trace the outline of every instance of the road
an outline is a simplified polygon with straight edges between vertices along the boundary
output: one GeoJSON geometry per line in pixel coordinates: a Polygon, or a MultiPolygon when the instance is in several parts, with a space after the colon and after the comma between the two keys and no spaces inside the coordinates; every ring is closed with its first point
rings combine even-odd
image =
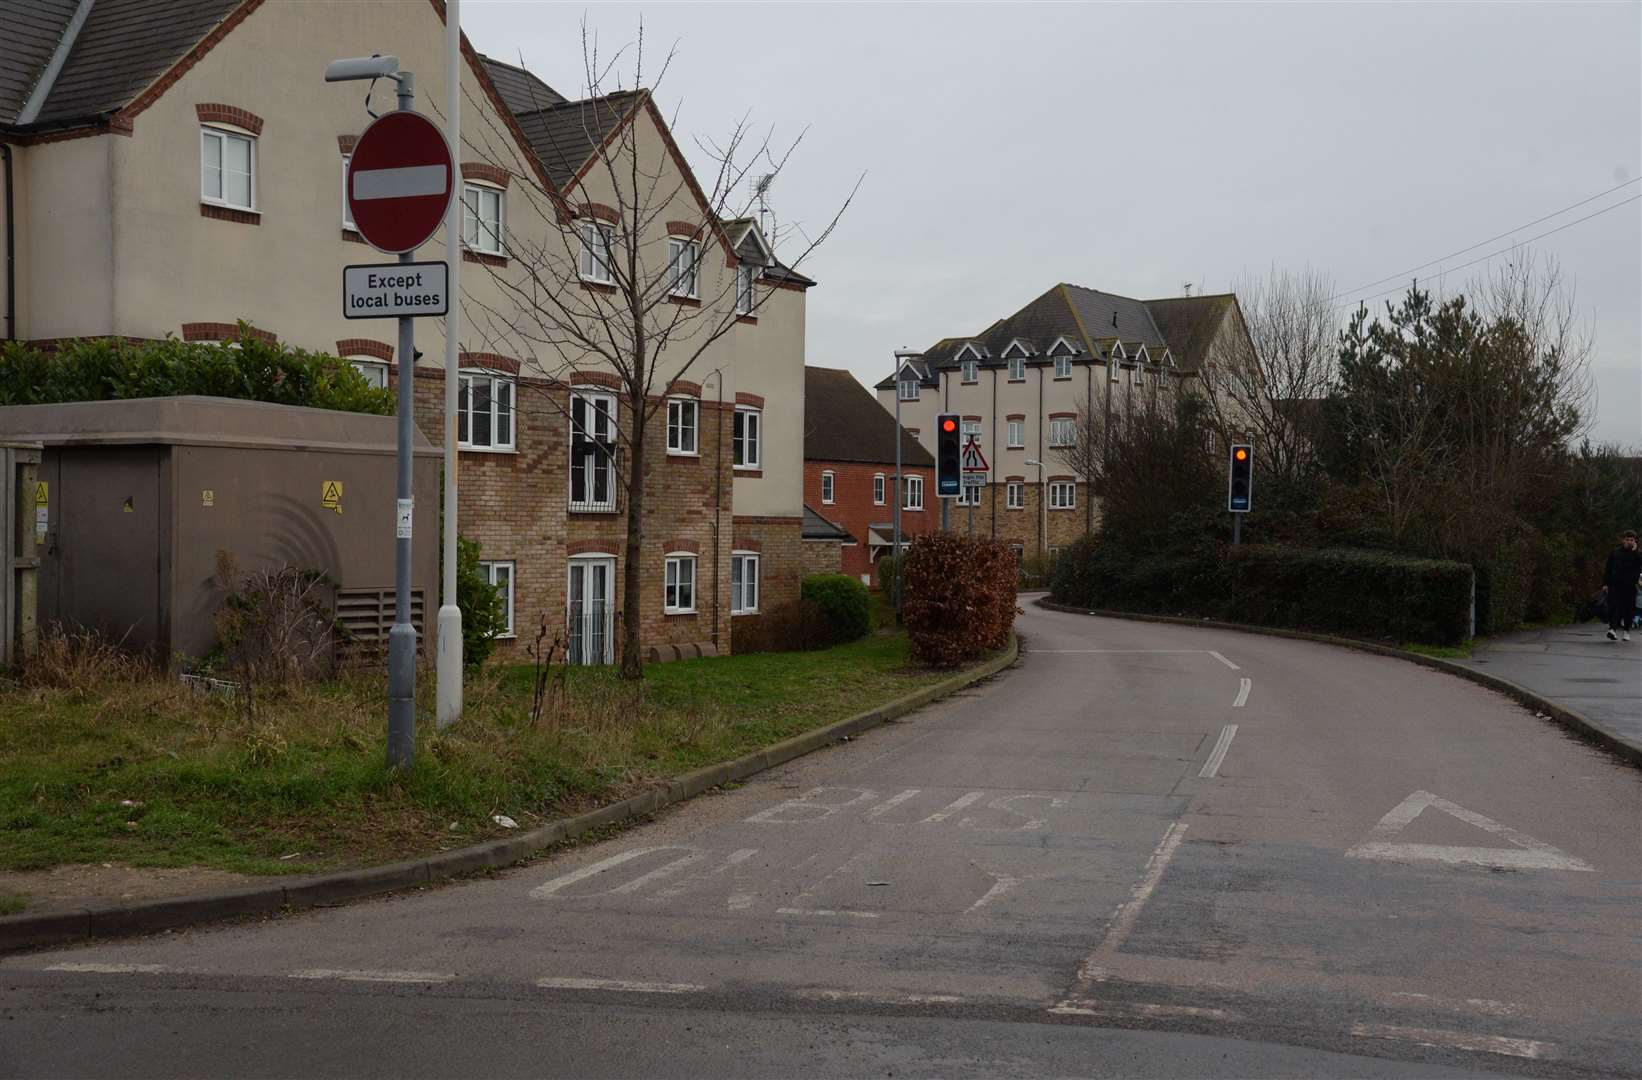
{"type": "Polygon", "coordinates": [[[0,966],[0,1070],[9,1075],[595,1075],[1642,1076],[1642,860],[1639,774],[1481,687],[1400,661],[1301,642],[1214,630],[1095,619],[1029,608],[1020,625],[1026,648],[1019,668],[935,707],[599,842],[480,881],[278,920],[12,958],[0,966]]]}

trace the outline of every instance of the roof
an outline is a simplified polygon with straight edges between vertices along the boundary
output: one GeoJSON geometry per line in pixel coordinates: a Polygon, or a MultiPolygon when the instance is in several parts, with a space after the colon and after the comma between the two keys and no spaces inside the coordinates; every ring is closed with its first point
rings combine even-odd
{"type": "Polygon", "coordinates": [[[801,539],[806,541],[819,540],[854,542],[854,537],[846,530],[822,516],[806,503],[803,508],[803,519],[801,539]]]}
{"type": "Polygon", "coordinates": [[[514,113],[551,185],[561,190],[571,181],[611,134],[646,96],[645,91],[620,91],[579,101],[561,101],[557,104],[514,113]]]}
{"type": "MultiPolygon", "coordinates": [[[[813,461],[856,462],[894,465],[896,458],[896,420],[849,371],[805,366],[805,460],[813,461]]],[[[899,428],[902,464],[909,466],[933,467],[934,460],[912,435],[899,428]]]]}
{"type": "Polygon", "coordinates": [[[1236,306],[1235,294],[1216,294],[1193,297],[1168,298],[1146,301],[1146,305],[1165,334],[1178,365],[1184,371],[1196,371],[1201,369],[1226,313],[1236,306]]]}
{"type": "Polygon", "coordinates": [[[498,93],[509,110],[516,114],[565,103],[567,99],[526,69],[480,54],[479,58],[498,93]]]}
{"type": "Polygon", "coordinates": [[[0,37],[8,42],[10,54],[0,68],[0,125],[16,126],[21,112],[68,32],[78,9],[85,7],[85,18],[66,53],[37,115],[25,129],[64,127],[98,120],[124,107],[224,21],[244,0],[0,0],[0,37]]]}

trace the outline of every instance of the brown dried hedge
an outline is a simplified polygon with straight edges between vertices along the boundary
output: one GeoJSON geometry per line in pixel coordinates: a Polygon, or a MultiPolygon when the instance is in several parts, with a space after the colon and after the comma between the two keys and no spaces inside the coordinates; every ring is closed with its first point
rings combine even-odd
{"type": "Polygon", "coordinates": [[[906,554],[903,584],[903,617],[912,645],[914,659],[935,667],[954,667],[1006,646],[1016,613],[1017,563],[1011,550],[1001,542],[949,533],[938,533],[917,537],[906,554]]]}

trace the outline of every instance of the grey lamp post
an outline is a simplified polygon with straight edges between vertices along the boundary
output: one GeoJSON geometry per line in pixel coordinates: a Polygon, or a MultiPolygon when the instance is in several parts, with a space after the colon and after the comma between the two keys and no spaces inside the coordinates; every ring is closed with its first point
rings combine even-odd
{"type": "Polygon", "coordinates": [[[1040,538],[1040,556],[1047,547],[1048,503],[1048,495],[1044,481],[1044,464],[1041,460],[1033,459],[1026,459],[1025,464],[1029,466],[1035,466],[1038,470],[1039,475],[1040,517],[1041,521],[1040,538]]]}
{"type": "Polygon", "coordinates": [[[897,560],[892,601],[899,621],[901,611],[902,581],[901,568],[898,561],[901,553],[901,510],[903,495],[901,404],[903,398],[901,377],[908,361],[919,358],[922,354],[903,349],[895,351],[895,386],[896,400],[895,413],[896,459],[894,489],[892,496],[892,550],[891,557],[897,560]]]}

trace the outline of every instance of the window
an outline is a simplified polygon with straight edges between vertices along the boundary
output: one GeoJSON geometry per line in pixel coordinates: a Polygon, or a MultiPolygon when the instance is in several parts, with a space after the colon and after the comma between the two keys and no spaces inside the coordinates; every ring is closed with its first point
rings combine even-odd
{"type": "Polygon", "coordinates": [[[732,446],[734,468],[757,469],[761,466],[760,447],[761,412],[757,409],[738,407],[734,417],[732,446]]]}
{"type": "Polygon", "coordinates": [[[694,612],[696,559],[694,555],[681,555],[667,556],[665,563],[665,587],[664,612],[670,614],[685,614],[694,612]]]}
{"type": "Polygon", "coordinates": [[[1050,418],[1050,447],[1068,447],[1076,444],[1075,418],[1050,418]]]}
{"type": "Polygon", "coordinates": [[[883,505],[886,500],[886,485],[887,483],[885,474],[875,474],[873,481],[873,501],[875,505],[883,505]]]}
{"type": "Polygon", "coordinates": [[[1069,356],[1057,356],[1054,362],[1054,377],[1057,379],[1066,379],[1071,377],[1072,373],[1072,358],[1069,356]]]}
{"type": "Polygon", "coordinates": [[[983,487],[965,485],[960,487],[960,491],[955,500],[955,505],[962,507],[969,507],[981,505],[983,487]]]}
{"type": "Polygon", "coordinates": [[[1116,357],[1112,357],[1107,360],[1110,382],[1117,382],[1119,379],[1119,371],[1120,363],[1116,357]]]}
{"type": "Polygon", "coordinates": [[[613,226],[595,221],[581,221],[578,226],[580,245],[578,272],[583,280],[604,284],[613,284],[612,242],[614,231],[613,226]]]}
{"type": "Polygon", "coordinates": [[[256,140],[253,136],[205,126],[201,131],[202,202],[248,210],[255,210],[255,155],[256,140]]]}
{"type": "Polygon", "coordinates": [[[920,386],[919,382],[913,379],[905,379],[898,382],[898,393],[900,401],[918,401],[920,386]]]}
{"type": "Polygon", "coordinates": [[[669,278],[669,291],[672,296],[694,298],[698,296],[699,260],[700,245],[694,241],[670,238],[668,242],[669,278]]]}
{"type": "Polygon", "coordinates": [[[1213,429],[1206,429],[1204,433],[1204,448],[1205,452],[1212,455],[1216,450],[1216,434],[1213,429]]]}
{"type": "Polygon", "coordinates": [[[688,455],[697,455],[698,415],[698,402],[686,399],[670,399],[667,403],[667,449],[669,454],[688,455]]]}
{"type": "Polygon", "coordinates": [[[760,557],[757,553],[732,553],[731,568],[731,615],[750,614],[758,612],[760,576],[760,557]]]}
{"type": "Polygon", "coordinates": [[[463,186],[463,241],[465,246],[477,252],[499,255],[503,253],[503,192],[499,189],[486,186],[468,184],[463,186]]]}
{"type": "Polygon", "coordinates": [[[364,377],[371,387],[380,389],[387,388],[388,364],[379,362],[356,360],[350,360],[351,365],[364,377]]]}
{"type": "Polygon", "coordinates": [[[822,503],[829,504],[834,503],[835,485],[834,473],[829,471],[823,471],[821,478],[822,503]]]}
{"type": "Polygon", "coordinates": [[[570,511],[607,512],[616,510],[616,399],[608,394],[574,393],[571,401],[570,511]]]}
{"type": "Polygon", "coordinates": [[[754,284],[757,268],[743,261],[737,268],[736,289],[736,313],[740,315],[750,315],[754,308],[754,284]]]}
{"type": "Polygon", "coordinates": [[[923,478],[919,476],[906,476],[905,481],[905,496],[903,504],[903,508],[907,510],[923,510],[923,478]]]}
{"type": "Polygon", "coordinates": [[[1049,485],[1049,509],[1072,509],[1075,505],[1075,483],[1071,481],[1052,481],[1049,485]]]}
{"type": "Polygon", "coordinates": [[[514,384],[512,379],[488,374],[464,373],[458,376],[458,447],[480,449],[512,449],[514,445],[513,405],[514,401],[514,384]]]}
{"type": "Polygon", "coordinates": [[[1024,447],[1024,420],[1012,419],[1007,422],[1007,441],[1006,448],[1019,449],[1024,447]]]}
{"type": "Polygon", "coordinates": [[[1010,510],[1017,510],[1024,509],[1024,482],[1018,481],[1008,481],[1006,489],[1006,508],[1010,510]]]}
{"type": "Polygon", "coordinates": [[[1008,359],[1008,380],[1012,382],[1025,381],[1025,359],[1019,356],[1008,359]]]}
{"type": "Polygon", "coordinates": [[[347,196],[348,174],[349,165],[351,161],[351,155],[344,155],[342,159],[342,199],[341,203],[342,225],[344,229],[357,232],[357,227],[352,219],[349,201],[347,196]]]}
{"type": "Polygon", "coordinates": [[[505,618],[504,629],[497,635],[501,637],[515,637],[514,610],[514,595],[515,565],[512,561],[503,562],[481,561],[478,565],[488,584],[495,588],[503,602],[505,618]]]}
{"type": "Polygon", "coordinates": [[[961,365],[961,373],[962,382],[968,384],[978,383],[978,361],[974,360],[964,360],[961,365]]]}
{"type": "Polygon", "coordinates": [[[1142,385],[1144,381],[1144,372],[1142,367],[1138,363],[1132,368],[1131,380],[1133,385],[1142,385]]]}
{"type": "Polygon", "coordinates": [[[1010,549],[1014,555],[1018,571],[1024,571],[1024,546],[1019,543],[1013,543],[1009,545],[1010,549]]]}

